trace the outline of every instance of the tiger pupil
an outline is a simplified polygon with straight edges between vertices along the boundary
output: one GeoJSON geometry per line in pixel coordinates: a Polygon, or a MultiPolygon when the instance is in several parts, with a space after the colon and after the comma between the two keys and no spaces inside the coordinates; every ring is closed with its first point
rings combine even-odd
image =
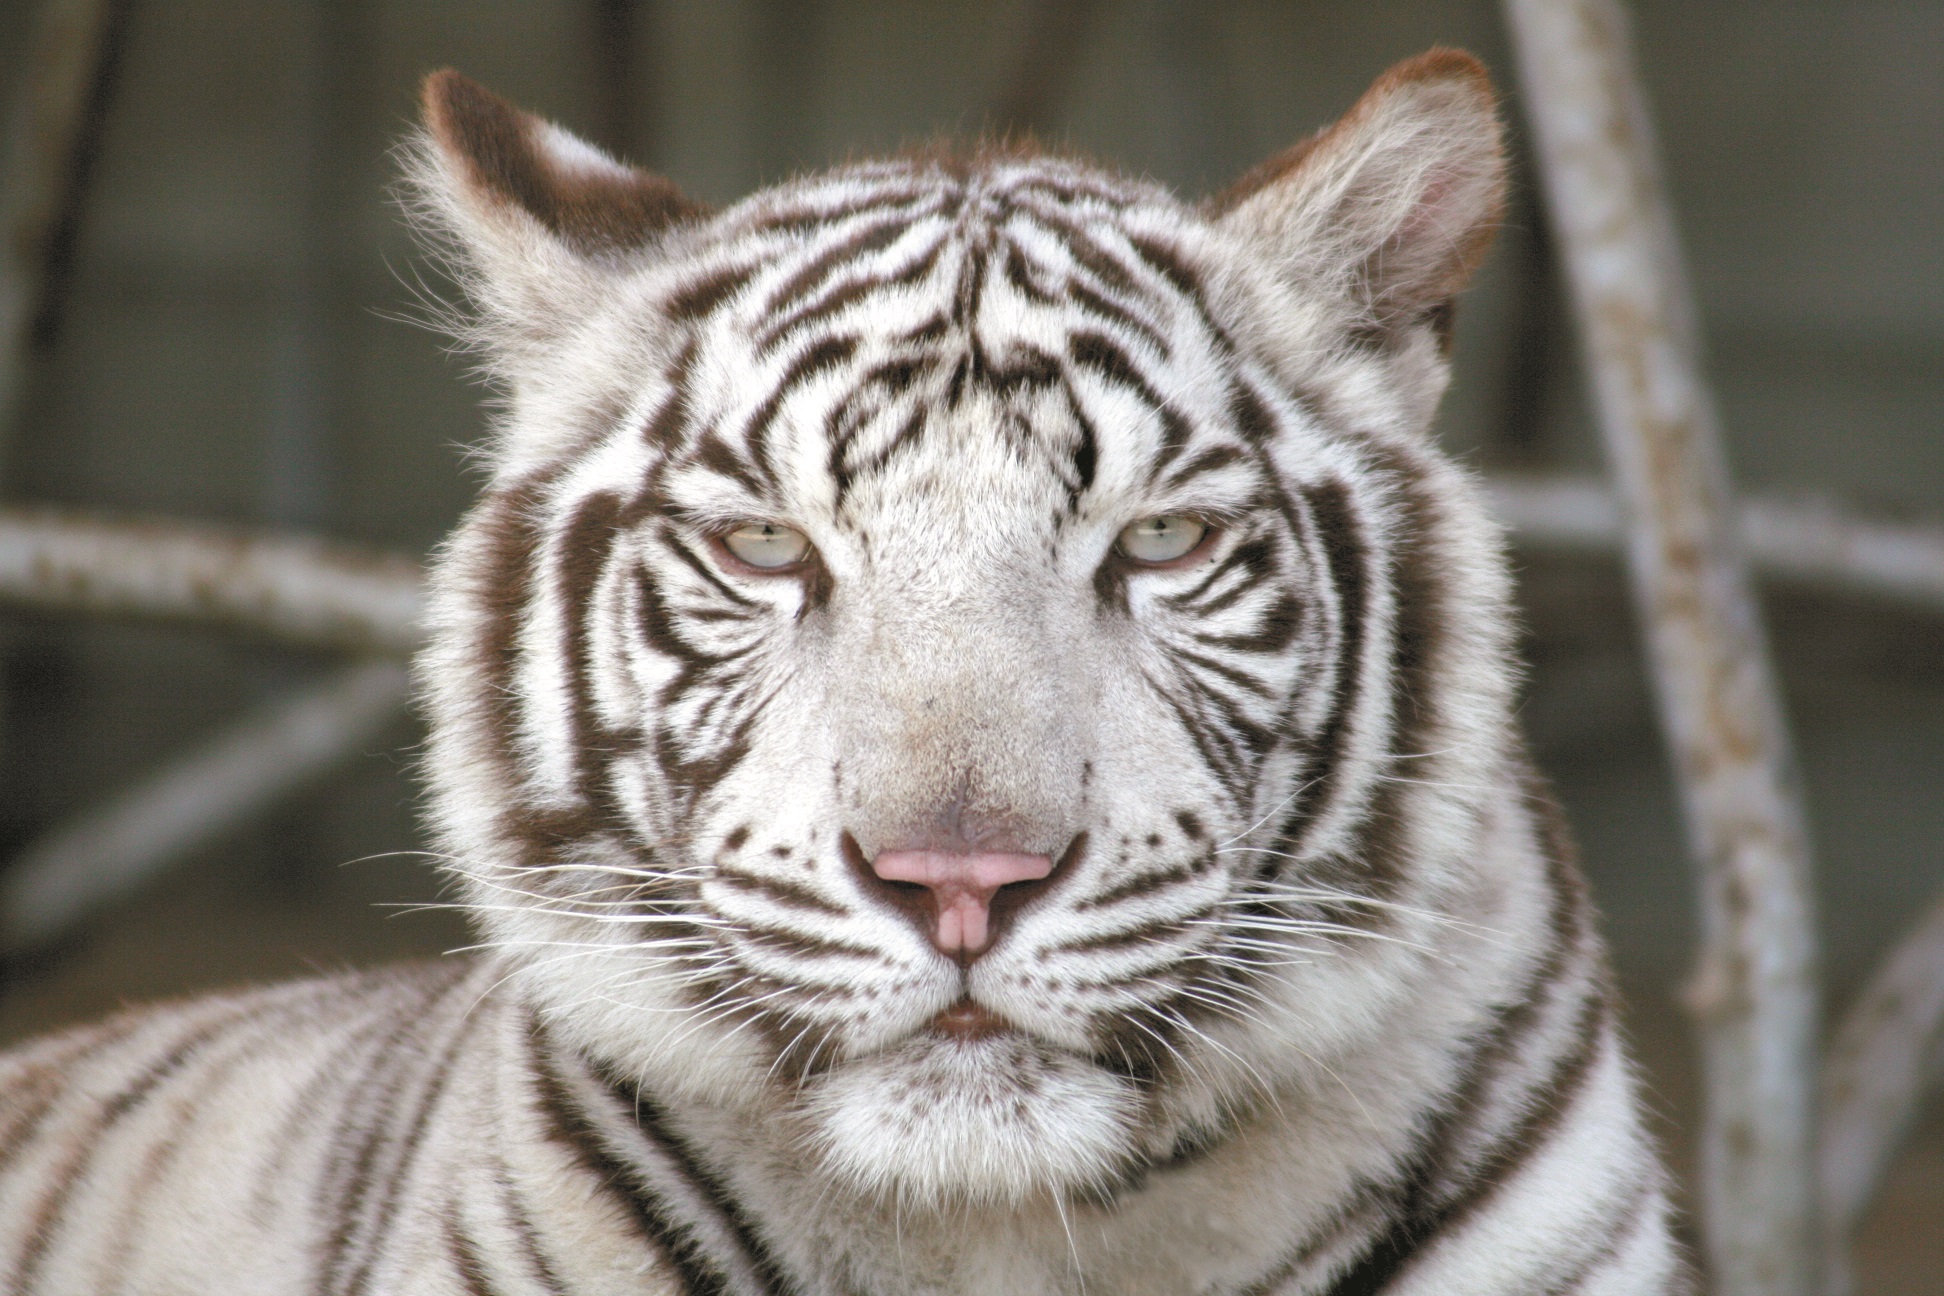
{"type": "Polygon", "coordinates": [[[793,529],[772,523],[749,523],[722,536],[721,543],[737,560],[760,569],[778,569],[792,566],[805,558],[810,548],[808,538],[793,529]]]}
{"type": "Polygon", "coordinates": [[[1191,517],[1176,515],[1163,515],[1140,520],[1126,527],[1121,534],[1119,546],[1123,553],[1139,562],[1159,564],[1166,563],[1185,556],[1197,547],[1207,532],[1207,525],[1191,517]]]}

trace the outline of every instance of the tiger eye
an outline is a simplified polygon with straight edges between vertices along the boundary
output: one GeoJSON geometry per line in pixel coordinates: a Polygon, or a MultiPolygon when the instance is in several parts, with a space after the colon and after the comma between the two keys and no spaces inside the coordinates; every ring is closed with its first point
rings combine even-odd
{"type": "Polygon", "coordinates": [[[732,556],[751,567],[764,570],[782,569],[800,563],[810,551],[810,543],[805,534],[780,524],[767,522],[753,522],[732,530],[721,537],[722,543],[732,556]]]}
{"type": "Polygon", "coordinates": [[[1200,544],[1208,529],[1207,524],[1195,518],[1183,515],[1161,515],[1140,520],[1127,526],[1119,533],[1118,546],[1126,556],[1140,563],[1164,564],[1186,556],[1200,544]]]}

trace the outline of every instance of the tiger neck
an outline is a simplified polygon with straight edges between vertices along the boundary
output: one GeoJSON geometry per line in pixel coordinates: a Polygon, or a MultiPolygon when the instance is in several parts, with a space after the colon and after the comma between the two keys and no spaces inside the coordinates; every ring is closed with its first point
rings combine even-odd
{"type": "Polygon", "coordinates": [[[796,1150],[801,1146],[784,1113],[667,1105],[573,1053],[552,1050],[540,1063],[540,1107],[552,1142],[575,1149],[575,1159],[619,1199],[650,1245],[669,1258],[686,1290],[770,1296],[977,1296],[994,1292],[1032,1296],[1108,1291],[1131,1296],[1254,1290],[1309,1239],[1338,1227],[1344,1202],[1391,1173],[1409,1149],[1376,1134],[1373,1124],[1407,1131],[1410,1095],[1386,1066],[1361,1076],[1355,1059],[1340,1062],[1336,1096],[1295,1088],[1211,1145],[1140,1174],[1109,1201],[1044,1200],[1008,1208],[925,1210],[847,1199],[796,1150]]]}

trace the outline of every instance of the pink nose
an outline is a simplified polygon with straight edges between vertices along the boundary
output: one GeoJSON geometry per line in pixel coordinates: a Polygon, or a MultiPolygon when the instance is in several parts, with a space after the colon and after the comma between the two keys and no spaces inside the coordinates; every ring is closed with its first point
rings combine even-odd
{"type": "Polygon", "coordinates": [[[990,944],[990,907],[995,894],[1006,885],[1043,879],[1052,874],[1054,863],[1048,856],[998,853],[963,853],[921,850],[882,851],[870,864],[875,875],[885,881],[916,884],[928,889],[934,921],[932,939],[938,950],[949,955],[978,955],[990,944]]]}

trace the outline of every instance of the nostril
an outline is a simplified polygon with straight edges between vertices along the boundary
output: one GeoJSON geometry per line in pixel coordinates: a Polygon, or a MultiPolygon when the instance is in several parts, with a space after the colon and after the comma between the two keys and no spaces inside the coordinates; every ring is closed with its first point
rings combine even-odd
{"type": "Polygon", "coordinates": [[[987,951],[996,939],[1000,925],[993,918],[1017,912],[1018,904],[998,904],[1001,895],[1047,879],[1057,866],[1050,856],[1008,852],[919,849],[883,850],[867,861],[854,839],[845,834],[844,853],[867,887],[908,915],[942,953],[968,961],[987,951]]]}

